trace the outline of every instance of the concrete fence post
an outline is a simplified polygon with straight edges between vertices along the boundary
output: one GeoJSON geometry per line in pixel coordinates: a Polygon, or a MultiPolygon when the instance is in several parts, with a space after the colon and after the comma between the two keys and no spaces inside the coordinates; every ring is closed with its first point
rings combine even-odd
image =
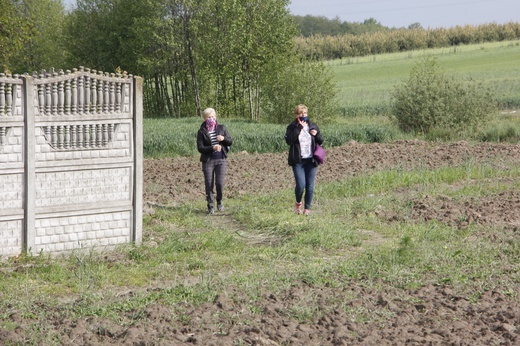
{"type": "Polygon", "coordinates": [[[35,126],[34,101],[35,99],[33,78],[30,76],[23,76],[23,99],[24,129],[23,149],[24,159],[24,180],[23,184],[24,194],[24,203],[25,207],[24,214],[24,229],[23,233],[24,237],[24,251],[29,255],[35,247],[35,221],[36,213],[35,209],[36,193],[35,181],[36,177],[35,162],[35,126]]]}

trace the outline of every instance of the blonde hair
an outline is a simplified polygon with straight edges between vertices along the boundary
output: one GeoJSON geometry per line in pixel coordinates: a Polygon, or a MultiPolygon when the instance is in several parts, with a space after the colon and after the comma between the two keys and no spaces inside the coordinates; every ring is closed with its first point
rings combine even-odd
{"type": "Polygon", "coordinates": [[[295,107],[295,115],[299,114],[302,111],[308,111],[307,105],[306,107],[304,104],[300,104],[295,107]]]}
{"type": "Polygon", "coordinates": [[[207,119],[211,114],[215,114],[215,118],[217,116],[216,111],[212,108],[206,108],[202,113],[204,119],[207,119]]]}

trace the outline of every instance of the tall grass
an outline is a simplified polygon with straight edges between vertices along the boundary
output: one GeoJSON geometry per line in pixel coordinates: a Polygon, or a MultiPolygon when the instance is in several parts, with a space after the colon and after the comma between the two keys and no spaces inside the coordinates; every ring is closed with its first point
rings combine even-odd
{"type": "MultiPolygon", "coordinates": [[[[156,119],[144,118],[144,157],[160,157],[191,156],[198,155],[196,144],[196,135],[201,123],[201,119],[195,118],[156,119]]],[[[283,152],[289,148],[284,139],[286,125],[253,123],[249,121],[232,119],[219,119],[219,122],[226,125],[234,141],[230,153],[245,151],[251,153],[270,153],[283,152]]],[[[387,122],[379,124],[371,122],[356,124],[341,121],[327,124],[319,124],[321,132],[325,135],[325,147],[339,146],[351,140],[366,143],[391,141],[398,136],[398,130],[387,122]]]]}
{"type": "MultiPolygon", "coordinates": [[[[196,147],[196,136],[201,120],[197,118],[153,119],[147,117],[144,121],[144,157],[164,157],[195,156],[199,154],[196,147]]],[[[328,123],[319,125],[325,139],[324,148],[340,146],[353,140],[362,143],[382,143],[400,139],[409,139],[418,138],[402,132],[384,116],[368,116],[339,117],[328,123]]],[[[219,121],[226,125],[234,141],[229,155],[245,151],[249,153],[273,153],[286,151],[288,147],[284,139],[286,125],[253,123],[249,121],[231,119],[220,119],[219,121]]],[[[505,112],[495,116],[485,129],[466,139],[480,141],[517,143],[520,139],[520,115],[516,112],[505,112]]],[[[424,138],[430,140],[441,140],[442,136],[438,133],[424,138]]],[[[420,134],[418,139],[422,139],[420,134]]]]}

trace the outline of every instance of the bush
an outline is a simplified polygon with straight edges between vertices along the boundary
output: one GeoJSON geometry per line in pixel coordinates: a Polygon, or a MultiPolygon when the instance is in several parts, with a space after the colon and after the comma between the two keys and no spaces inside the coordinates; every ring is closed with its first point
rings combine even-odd
{"type": "Polygon", "coordinates": [[[407,81],[396,87],[392,94],[391,116],[401,130],[408,132],[418,132],[426,134],[432,131],[443,132],[447,130],[459,134],[476,132],[498,108],[493,92],[480,83],[470,80],[463,82],[447,76],[440,69],[434,57],[426,57],[414,66],[407,81]]]}

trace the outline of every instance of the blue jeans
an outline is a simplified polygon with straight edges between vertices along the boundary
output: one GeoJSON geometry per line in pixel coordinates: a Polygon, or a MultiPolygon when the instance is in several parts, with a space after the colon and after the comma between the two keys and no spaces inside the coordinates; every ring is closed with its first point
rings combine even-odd
{"type": "Polygon", "coordinates": [[[317,171],[317,166],[314,164],[312,158],[308,159],[302,159],[302,162],[294,165],[292,167],[296,184],[295,188],[295,192],[296,202],[299,203],[302,201],[302,197],[305,189],[304,209],[309,209],[312,203],[314,191],[314,182],[317,171]]]}

